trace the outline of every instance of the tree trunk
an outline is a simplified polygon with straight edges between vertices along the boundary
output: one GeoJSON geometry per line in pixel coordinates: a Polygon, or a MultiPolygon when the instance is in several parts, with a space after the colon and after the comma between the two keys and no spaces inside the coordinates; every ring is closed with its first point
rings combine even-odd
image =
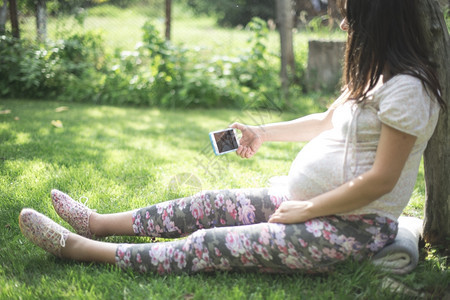
{"type": "Polygon", "coordinates": [[[329,27],[332,28],[337,28],[340,24],[342,17],[339,10],[337,6],[337,0],[328,0],[327,15],[328,13],[329,23],[329,27]]]}
{"type": "Polygon", "coordinates": [[[429,49],[432,62],[438,66],[437,70],[440,82],[442,86],[442,95],[448,106],[449,111],[446,113],[441,112],[438,124],[425,152],[424,159],[426,190],[425,216],[424,223],[424,239],[431,244],[448,246],[450,237],[450,128],[450,66],[449,62],[450,52],[450,45],[449,34],[439,4],[436,0],[419,0],[422,26],[427,32],[427,40],[426,45],[429,49]]]}
{"type": "MultiPolygon", "coordinates": [[[[16,0],[9,0],[9,7],[12,30],[12,36],[19,39],[20,38],[20,34],[18,18],[17,5],[16,0]]],[[[6,1],[8,0],[4,0],[6,1]]]]}
{"type": "Polygon", "coordinates": [[[293,11],[291,3],[291,0],[276,0],[277,18],[277,22],[279,30],[280,35],[281,51],[281,70],[280,74],[283,92],[286,97],[288,95],[289,83],[289,78],[292,78],[295,73],[295,61],[293,47],[293,11]]]}
{"type": "Polygon", "coordinates": [[[442,9],[450,7],[450,0],[439,0],[439,2],[441,6],[442,9]]]}
{"type": "Polygon", "coordinates": [[[0,35],[1,35],[5,34],[6,30],[6,24],[8,13],[8,11],[7,0],[3,0],[3,4],[1,8],[0,9],[0,35]]]}
{"type": "Polygon", "coordinates": [[[37,40],[40,42],[44,42],[47,38],[47,15],[46,4],[46,0],[37,0],[36,3],[36,20],[37,36],[37,40]]]}
{"type": "Polygon", "coordinates": [[[165,22],[165,39],[169,41],[171,38],[171,11],[172,5],[171,0],[166,0],[165,3],[165,11],[166,15],[165,22]]]}

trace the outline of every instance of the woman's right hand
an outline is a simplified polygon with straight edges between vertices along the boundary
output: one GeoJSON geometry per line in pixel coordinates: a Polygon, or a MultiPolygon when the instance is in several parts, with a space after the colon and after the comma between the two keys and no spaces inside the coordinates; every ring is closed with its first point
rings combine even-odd
{"type": "Polygon", "coordinates": [[[262,127],[245,125],[240,123],[233,123],[230,128],[238,129],[242,132],[242,136],[239,142],[239,146],[236,153],[243,158],[251,158],[258,150],[262,144],[263,140],[262,135],[263,131],[262,127]]]}

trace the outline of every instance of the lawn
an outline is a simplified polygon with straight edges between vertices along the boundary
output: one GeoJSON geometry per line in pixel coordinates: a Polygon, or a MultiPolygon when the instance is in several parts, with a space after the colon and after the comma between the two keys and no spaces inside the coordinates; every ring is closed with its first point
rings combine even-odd
{"type": "MultiPolygon", "coordinates": [[[[30,207],[44,213],[64,225],[53,210],[48,193],[53,187],[68,193],[77,199],[84,196],[89,198],[88,205],[102,213],[107,213],[128,210],[172,198],[185,196],[199,189],[212,189],[266,186],[269,177],[286,174],[292,160],[303,145],[295,143],[268,143],[252,160],[243,160],[232,154],[215,157],[209,144],[208,132],[225,127],[235,121],[251,123],[265,123],[291,119],[313,111],[315,106],[306,106],[304,111],[294,113],[258,111],[218,110],[167,110],[39,101],[2,99],[0,105],[0,210],[0,299],[96,298],[107,299],[145,298],[150,299],[410,299],[413,292],[438,299],[445,295],[450,276],[445,258],[434,253],[435,249],[423,250],[420,264],[414,272],[405,276],[396,276],[385,273],[368,263],[346,263],[330,274],[319,276],[222,273],[210,274],[162,276],[121,271],[111,266],[77,263],[56,258],[32,244],[21,235],[17,220],[20,209],[30,207]],[[386,287],[386,278],[402,284],[405,291],[395,293],[386,287]],[[195,184],[173,184],[175,178],[186,178],[186,174],[196,179],[195,184]],[[51,124],[59,119],[64,127],[58,128],[51,124]]],[[[412,200],[406,212],[410,215],[423,215],[424,184],[422,170],[412,200]]],[[[147,242],[145,238],[110,237],[106,241],[123,242],[147,242]]]]}
{"type": "MultiPolygon", "coordinates": [[[[84,10],[84,18],[81,26],[73,15],[50,16],[48,22],[48,37],[53,40],[65,37],[68,33],[83,32],[92,30],[100,33],[104,39],[106,48],[112,51],[117,48],[125,50],[133,50],[138,43],[142,41],[142,27],[146,21],[150,21],[154,24],[163,36],[165,29],[165,15],[164,6],[155,4],[146,5],[138,4],[124,9],[117,8],[111,5],[102,5],[84,10]]],[[[235,55],[242,54],[242,49],[253,33],[243,27],[229,28],[218,27],[214,18],[209,16],[195,16],[183,4],[175,3],[172,14],[171,41],[175,44],[180,44],[193,49],[208,57],[215,55],[235,55]]],[[[314,28],[316,30],[297,31],[294,35],[294,41],[296,52],[303,51],[309,39],[317,39],[321,38],[345,40],[345,33],[339,30],[330,33],[327,29],[314,28]]],[[[21,36],[26,39],[35,40],[36,32],[35,16],[23,16],[21,20],[21,36]]],[[[268,43],[270,50],[279,54],[279,33],[275,30],[270,30],[268,43]]]]}

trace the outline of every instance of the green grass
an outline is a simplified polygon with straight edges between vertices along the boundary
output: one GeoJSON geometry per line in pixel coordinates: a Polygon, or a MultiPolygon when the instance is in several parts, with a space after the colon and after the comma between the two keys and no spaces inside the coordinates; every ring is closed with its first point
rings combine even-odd
{"type": "MultiPolygon", "coordinates": [[[[232,122],[264,123],[290,119],[313,111],[313,106],[297,113],[256,112],[227,110],[167,110],[74,104],[68,104],[68,111],[56,112],[55,109],[68,103],[20,100],[0,100],[0,111],[11,110],[11,114],[0,114],[0,299],[94,298],[109,299],[145,298],[150,299],[412,299],[408,293],[394,293],[382,285],[388,277],[419,293],[438,299],[444,296],[450,277],[445,257],[437,255],[433,249],[422,250],[422,258],[417,269],[407,276],[388,275],[367,263],[347,263],[331,274],[319,276],[222,273],[174,276],[162,276],[121,271],[111,266],[79,263],[58,259],[38,248],[23,237],[18,226],[18,214],[23,207],[31,207],[66,225],[55,213],[50,202],[49,192],[53,188],[63,190],[77,199],[84,195],[89,198],[88,205],[102,213],[128,210],[175,197],[188,195],[191,191],[188,187],[172,190],[168,185],[176,174],[189,173],[197,177],[203,189],[253,187],[266,185],[269,177],[285,174],[301,145],[294,143],[270,143],[264,146],[254,159],[243,160],[234,155],[215,157],[209,147],[208,131],[225,127],[232,122]],[[51,120],[61,120],[64,128],[56,128],[51,125],[51,120]]],[[[423,173],[420,174],[412,204],[408,208],[409,213],[421,216],[423,209],[423,173]]],[[[145,238],[128,238],[114,237],[105,240],[120,242],[146,242],[145,238]]]]}
{"type": "MultiPolygon", "coordinates": [[[[126,50],[133,50],[142,39],[142,27],[146,21],[150,20],[156,25],[162,36],[165,30],[163,5],[136,5],[122,10],[108,4],[84,10],[85,17],[81,26],[73,16],[66,16],[50,17],[48,23],[48,37],[53,40],[66,36],[68,32],[82,32],[88,30],[94,30],[101,33],[105,41],[106,48],[112,50],[118,48],[126,50]]],[[[181,44],[201,52],[200,54],[209,56],[218,55],[234,55],[241,54],[242,49],[253,34],[244,28],[222,28],[216,25],[214,18],[203,16],[193,16],[185,6],[175,3],[172,18],[172,43],[181,44]]],[[[309,39],[325,38],[332,39],[345,39],[345,33],[338,31],[330,33],[326,30],[315,30],[314,32],[308,31],[298,31],[294,36],[295,49],[302,49],[309,39]]],[[[34,40],[36,35],[35,20],[34,16],[24,16],[21,20],[21,33],[23,38],[34,40]]],[[[269,35],[269,49],[275,53],[279,53],[279,33],[273,29],[269,35]]]]}

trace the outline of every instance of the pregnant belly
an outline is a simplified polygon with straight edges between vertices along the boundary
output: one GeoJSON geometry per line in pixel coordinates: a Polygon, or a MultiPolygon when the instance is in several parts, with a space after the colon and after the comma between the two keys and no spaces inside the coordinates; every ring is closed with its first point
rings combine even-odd
{"type": "Polygon", "coordinates": [[[292,199],[299,200],[306,200],[331,190],[339,186],[343,183],[343,155],[344,151],[343,146],[338,143],[324,143],[323,140],[314,140],[309,143],[301,150],[292,164],[288,177],[288,188],[292,199]]]}
{"type": "Polygon", "coordinates": [[[307,200],[324,193],[328,191],[324,186],[305,175],[300,173],[294,176],[288,175],[288,189],[290,196],[290,200],[307,200]]]}

